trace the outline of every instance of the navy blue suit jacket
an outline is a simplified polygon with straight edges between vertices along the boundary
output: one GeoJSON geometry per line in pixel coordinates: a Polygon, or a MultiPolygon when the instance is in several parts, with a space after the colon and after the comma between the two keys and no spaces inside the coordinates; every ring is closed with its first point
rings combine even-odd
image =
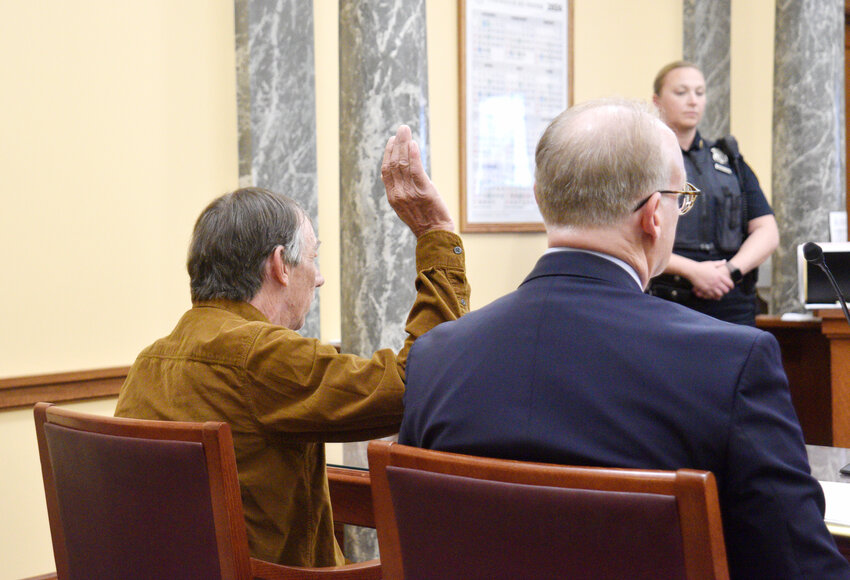
{"type": "Polygon", "coordinates": [[[566,464],[665,469],[692,468],[710,470],[717,477],[730,570],[734,578],[850,578],[850,567],[839,553],[823,522],[824,500],[820,485],[811,477],[802,435],[792,404],[777,342],[770,333],[722,322],[673,303],[644,294],[625,270],[608,260],[583,252],[568,251],[545,254],[518,290],[458,320],[440,325],[415,342],[406,365],[405,412],[398,440],[407,445],[486,456],[566,464]]]}

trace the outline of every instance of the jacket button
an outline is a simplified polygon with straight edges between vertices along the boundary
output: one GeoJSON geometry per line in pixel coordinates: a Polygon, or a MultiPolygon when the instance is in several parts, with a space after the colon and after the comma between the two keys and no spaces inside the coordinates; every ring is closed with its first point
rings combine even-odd
{"type": "Polygon", "coordinates": [[[456,245],[453,249],[454,253],[457,254],[461,254],[463,250],[462,249],[461,247],[457,246],[456,245]]]}

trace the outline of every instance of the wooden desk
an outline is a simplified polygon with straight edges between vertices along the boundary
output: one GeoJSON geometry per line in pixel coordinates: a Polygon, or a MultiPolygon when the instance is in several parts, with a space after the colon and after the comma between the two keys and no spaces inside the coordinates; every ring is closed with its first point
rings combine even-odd
{"type": "Polygon", "coordinates": [[[850,514],[840,511],[849,504],[844,496],[843,486],[847,486],[847,494],[850,495],[850,477],[839,474],[841,467],[850,463],[850,449],[807,445],[806,448],[812,474],[823,486],[827,508],[826,521],[827,527],[832,535],[840,552],[850,561],[850,514]],[[831,505],[836,502],[840,505],[831,505]]]}
{"type": "Polygon", "coordinates": [[[822,320],[822,333],[829,341],[830,348],[831,388],[831,420],[833,435],[833,445],[841,447],[850,447],[850,329],[840,309],[817,311],[822,320]]]}
{"type": "Polygon", "coordinates": [[[757,319],[757,327],[773,334],[780,345],[784,369],[788,378],[792,400],[807,444],[828,446],[835,445],[850,447],[850,440],[834,440],[835,430],[833,413],[834,403],[831,367],[830,342],[823,332],[820,319],[801,321],[782,321],[779,316],[759,315],[757,319]]]}

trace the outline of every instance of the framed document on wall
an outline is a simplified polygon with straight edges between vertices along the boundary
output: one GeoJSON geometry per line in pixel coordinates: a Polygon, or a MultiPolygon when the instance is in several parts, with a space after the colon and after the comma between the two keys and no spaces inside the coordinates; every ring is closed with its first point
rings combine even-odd
{"type": "Polygon", "coordinates": [[[572,13],[570,0],[459,0],[460,111],[461,155],[460,173],[461,232],[544,231],[543,224],[533,196],[535,146],[547,124],[570,104],[572,88],[572,13]]]}

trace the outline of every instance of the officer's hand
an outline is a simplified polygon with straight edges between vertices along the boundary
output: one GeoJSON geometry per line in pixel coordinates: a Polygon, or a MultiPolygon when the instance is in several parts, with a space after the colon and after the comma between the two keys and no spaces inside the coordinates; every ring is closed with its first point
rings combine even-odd
{"type": "Polygon", "coordinates": [[[711,300],[719,300],[731,290],[734,286],[729,272],[725,265],[725,260],[697,262],[692,266],[692,271],[688,273],[688,278],[693,285],[694,294],[699,298],[711,300]]]}
{"type": "Polygon", "coordinates": [[[418,146],[412,139],[410,128],[405,125],[401,125],[395,136],[389,139],[385,151],[382,166],[382,179],[386,189],[388,202],[402,221],[408,226],[417,238],[428,231],[437,230],[454,231],[454,225],[451,215],[444,201],[424,170],[418,146]]]}

